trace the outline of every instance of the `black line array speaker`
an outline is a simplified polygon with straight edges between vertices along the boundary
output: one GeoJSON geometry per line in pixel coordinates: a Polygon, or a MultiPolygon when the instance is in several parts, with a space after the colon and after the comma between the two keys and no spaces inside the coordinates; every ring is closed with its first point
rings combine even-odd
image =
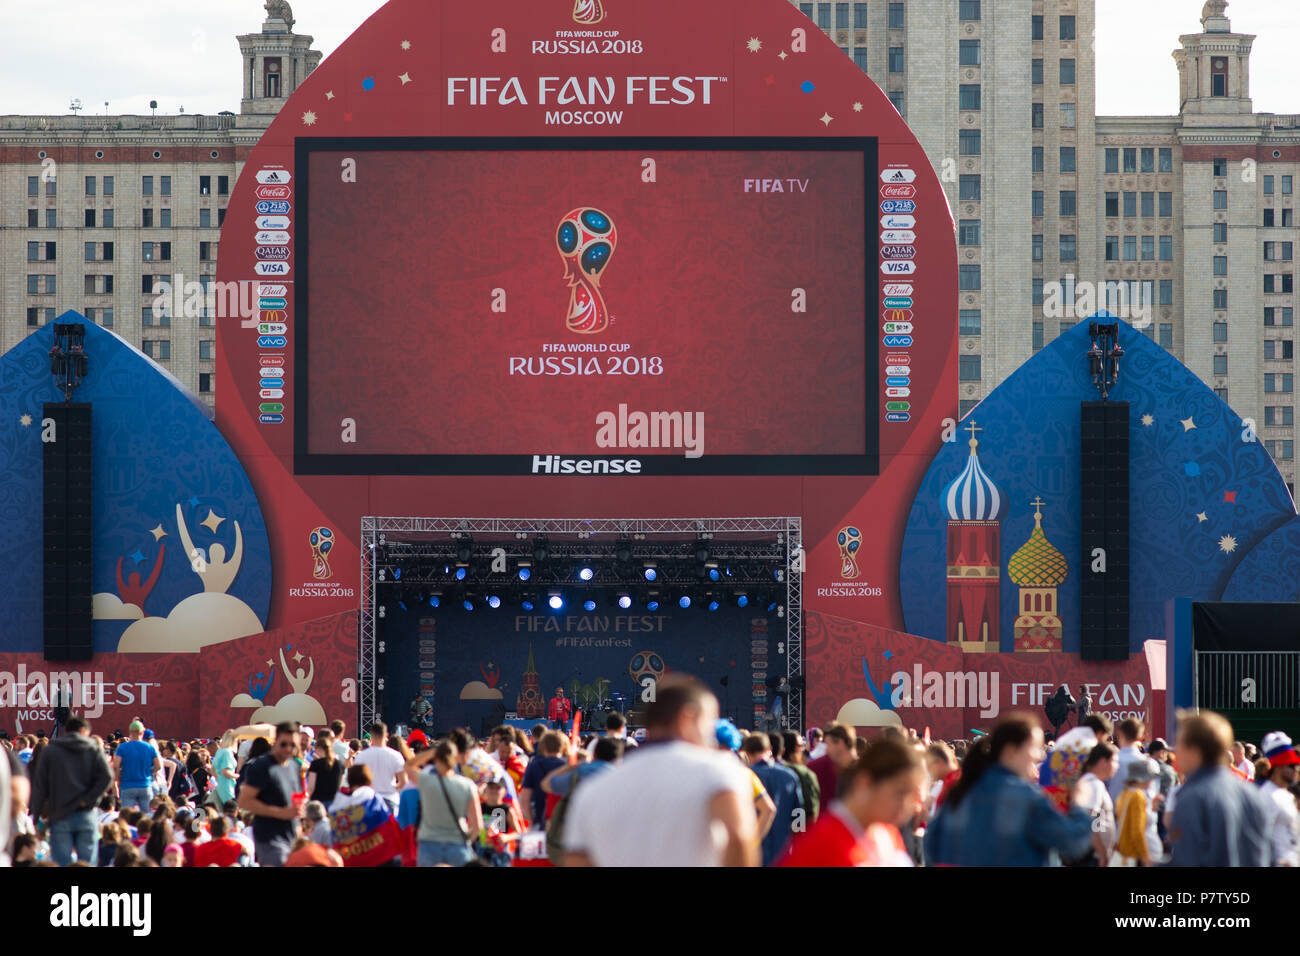
{"type": "Polygon", "coordinates": [[[1129,518],[1130,486],[1129,403],[1087,402],[1081,408],[1081,543],[1081,657],[1085,660],[1127,660],[1129,656],[1129,591],[1130,587],[1129,518]]]}
{"type": "Polygon", "coordinates": [[[90,404],[45,404],[42,425],[44,480],[43,520],[44,566],[44,657],[51,661],[89,660],[92,655],[92,493],[93,487],[90,404]]]}

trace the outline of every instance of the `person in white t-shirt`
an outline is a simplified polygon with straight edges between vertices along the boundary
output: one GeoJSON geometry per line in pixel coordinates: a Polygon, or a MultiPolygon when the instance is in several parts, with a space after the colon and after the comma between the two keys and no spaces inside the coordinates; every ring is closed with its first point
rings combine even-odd
{"type": "Polygon", "coordinates": [[[575,787],[565,827],[566,866],[756,866],[758,862],[758,833],[750,771],[730,755],[714,749],[714,728],[719,712],[717,700],[705,686],[691,678],[671,676],[658,681],[655,700],[646,709],[647,744],[626,757],[621,765],[575,787]]]}
{"type": "Polygon", "coordinates": [[[387,747],[388,727],[382,722],[376,722],[372,725],[370,746],[356,755],[352,764],[368,767],[372,774],[374,791],[388,803],[395,816],[399,805],[399,794],[406,781],[406,763],[401,753],[387,747]]]}
{"type": "Polygon", "coordinates": [[[1113,801],[1109,794],[1108,783],[1115,775],[1118,765],[1118,749],[1109,743],[1099,743],[1092,748],[1085,760],[1082,774],[1077,784],[1075,803],[1090,813],[1093,819],[1092,836],[1090,855],[1074,865],[1104,867],[1109,865],[1118,837],[1113,801]]]}
{"type": "Polygon", "coordinates": [[[334,738],[332,745],[333,752],[336,759],[342,762],[345,767],[349,765],[352,753],[345,737],[346,724],[340,720],[335,720],[330,723],[330,728],[334,738]]]}

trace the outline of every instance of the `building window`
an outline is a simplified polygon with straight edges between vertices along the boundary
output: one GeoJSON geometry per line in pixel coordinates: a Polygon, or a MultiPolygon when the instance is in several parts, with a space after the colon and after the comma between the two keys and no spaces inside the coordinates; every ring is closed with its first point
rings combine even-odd
{"type": "Polygon", "coordinates": [[[979,400],[975,399],[961,399],[959,402],[959,418],[963,419],[979,404],[979,400]]]}
{"type": "Polygon", "coordinates": [[[1031,60],[1031,79],[1032,85],[1043,85],[1043,60],[1039,58],[1031,60]]]}
{"type": "Polygon", "coordinates": [[[53,197],[57,195],[57,180],[52,178],[46,181],[45,195],[48,197],[53,197]]]}
{"type": "Polygon", "coordinates": [[[1265,413],[1265,426],[1294,426],[1294,408],[1290,406],[1266,406],[1265,413]]]}
{"type": "Polygon", "coordinates": [[[1172,148],[1158,148],[1158,171],[1162,173],[1167,172],[1172,172],[1172,148]]]}
{"type": "Polygon", "coordinates": [[[1161,279],[1159,282],[1159,305],[1166,306],[1173,306],[1173,280],[1169,279],[1161,279]]]}
{"type": "Polygon", "coordinates": [[[28,274],[27,279],[27,295],[53,295],[56,291],[56,276],[49,274],[28,274]]]}
{"type": "Polygon", "coordinates": [[[1040,217],[1044,216],[1044,192],[1041,190],[1033,190],[1031,193],[1031,215],[1034,217],[1040,217]]]}
{"type": "Polygon", "coordinates": [[[1159,236],[1159,257],[1161,261],[1173,261],[1173,236],[1159,236]]]}
{"type": "Polygon", "coordinates": [[[1077,250],[1076,235],[1072,234],[1061,234],[1059,238],[1060,240],[1060,261],[1064,262],[1077,261],[1077,250]]]}
{"type": "Polygon", "coordinates": [[[200,210],[200,228],[211,228],[211,210],[206,208],[200,210]]]}
{"type": "Polygon", "coordinates": [[[1173,327],[1172,323],[1161,323],[1159,327],[1158,344],[1167,349],[1173,348],[1173,327]]]}
{"type": "Polygon", "coordinates": [[[1035,146],[1031,148],[1031,172],[1036,173],[1042,173],[1044,170],[1044,148],[1040,146],[1035,146]]]}
{"type": "Polygon", "coordinates": [[[1283,175],[1281,178],[1281,191],[1283,195],[1290,195],[1293,191],[1293,177],[1290,175],[1283,175]]]}
{"type": "Polygon", "coordinates": [[[1073,41],[1076,37],[1076,19],[1074,15],[1062,15],[1059,19],[1059,39],[1062,41],[1073,41]]]}
{"type": "Polygon", "coordinates": [[[1072,217],[1077,215],[1077,192],[1073,190],[1062,190],[1060,194],[1060,216],[1065,217],[1072,217]]]}
{"type": "Polygon", "coordinates": [[[850,4],[847,2],[836,3],[836,28],[840,30],[845,30],[849,29],[850,21],[850,4]]]}
{"type": "Polygon", "coordinates": [[[1228,207],[1228,194],[1226,190],[1215,190],[1213,193],[1213,208],[1216,210],[1226,210],[1228,207]]]}
{"type": "Polygon", "coordinates": [[[1071,58],[1067,59],[1063,58],[1060,62],[1059,77],[1059,81],[1061,85],[1075,85],[1075,60],[1071,58]]]}
{"type": "Polygon", "coordinates": [[[1152,218],[1155,214],[1155,194],[1152,192],[1144,191],[1140,194],[1141,206],[1141,216],[1145,218],[1152,218]]]}
{"type": "Polygon", "coordinates": [[[1271,360],[1281,360],[1288,361],[1294,359],[1294,343],[1289,340],[1266,340],[1264,344],[1264,358],[1271,360]]]}
{"type": "Polygon", "coordinates": [[[1125,261],[1137,261],[1137,236],[1127,235],[1124,237],[1123,250],[1123,257],[1125,261]]]}
{"type": "Polygon", "coordinates": [[[1137,215],[1137,193],[1134,191],[1125,191],[1123,194],[1123,214],[1125,218],[1135,218],[1137,215]]]}
{"type": "Polygon", "coordinates": [[[96,209],[86,209],[84,212],[84,226],[88,228],[94,228],[96,224],[96,209]]]}
{"type": "Polygon", "coordinates": [[[977,21],[981,19],[981,5],[980,0],[960,0],[959,7],[959,19],[962,21],[977,21]]]}
{"type": "MultiPolygon", "coordinates": [[[[1227,323],[1222,321],[1213,322],[1213,341],[1217,343],[1226,343],[1228,340],[1228,330],[1227,323]]],[[[1226,374],[1226,366],[1224,374],[1226,374]]]]}
{"type": "Polygon", "coordinates": [[[1142,261],[1154,261],[1155,257],[1155,236],[1145,235],[1141,237],[1141,257],[1142,261]]]}
{"type": "Polygon", "coordinates": [[[1227,269],[1228,265],[1228,261],[1226,256],[1213,256],[1213,274],[1216,276],[1226,276],[1228,273],[1227,269]]]}
{"type": "Polygon", "coordinates": [[[979,174],[961,174],[959,178],[959,199],[963,201],[981,201],[981,183],[979,174]]]}
{"type": "Polygon", "coordinates": [[[114,188],[115,180],[114,176],[107,175],[103,177],[103,189],[102,191],[104,196],[110,196],[114,195],[114,188]]]}
{"type": "Polygon", "coordinates": [[[29,209],[27,212],[27,224],[28,228],[39,228],[39,210],[35,209],[29,209]]]}
{"type": "Polygon", "coordinates": [[[1290,327],[1293,323],[1293,309],[1290,307],[1265,307],[1264,325],[1268,327],[1290,327]]]}
{"type": "MultiPolygon", "coordinates": [[[[229,194],[229,176],[218,176],[218,195],[224,196],[229,194]]],[[[866,6],[862,4],[859,4],[859,6],[866,6]]]]}
{"type": "Polygon", "coordinates": [[[980,220],[960,220],[958,229],[959,245],[966,246],[979,246],[981,243],[981,225],[980,220]]]}
{"type": "Polygon", "coordinates": [[[1137,148],[1125,148],[1123,151],[1123,173],[1133,173],[1137,172],[1137,148]]]}
{"type": "Polygon", "coordinates": [[[853,59],[856,66],[865,73],[867,70],[867,50],[863,47],[858,47],[853,49],[853,59]]]}
{"type": "Polygon", "coordinates": [[[1216,158],[1212,160],[1213,174],[1214,178],[1224,178],[1227,174],[1227,162],[1226,158],[1216,158]]]}
{"type": "Polygon", "coordinates": [[[1044,238],[1042,234],[1032,234],[1031,240],[1032,261],[1038,262],[1043,261],[1044,255],[1044,238]]]}
{"type": "Polygon", "coordinates": [[[29,197],[39,196],[39,176],[29,176],[27,180],[27,193],[29,197]]]}
{"type": "Polygon", "coordinates": [[[199,389],[200,393],[209,393],[213,390],[211,386],[212,380],[212,373],[199,373],[199,389]]]}
{"type": "Polygon", "coordinates": [[[1263,195],[1274,195],[1275,179],[1273,175],[1263,175],[1263,195]]]}
{"type": "Polygon", "coordinates": [[[205,361],[211,361],[213,358],[213,342],[210,340],[204,340],[199,342],[199,359],[205,361]]]}
{"type": "Polygon", "coordinates": [[[979,155],[981,152],[981,131],[978,129],[961,129],[959,135],[959,155],[979,155]]]}
{"type": "Polygon", "coordinates": [[[164,208],[160,210],[160,228],[170,228],[172,225],[172,220],[171,215],[173,211],[169,208],[164,208]]]}
{"type": "Polygon", "coordinates": [[[1105,173],[1119,173],[1119,148],[1105,148],[1105,173]]]}
{"type": "Polygon", "coordinates": [[[1119,236],[1105,236],[1105,261],[1119,261],[1119,236]]]}
{"type": "Polygon", "coordinates": [[[171,196],[172,177],[168,176],[160,176],[160,194],[163,196],[171,196]]]}
{"type": "Polygon", "coordinates": [[[819,27],[824,30],[831,30],[831,5],[828,3],[820,3],[817,8],[817,23],[819,27]]]}
{"type": "Polygon", "coordinates": [[[96,195],[96,177],[92,176],[87,176],[85,179],[85,196],[92,197],[96,195]]]}
{"type": "Polygon", "coordinates": [[[1270,453],[1275,460],[1292,460],[1294,456],[1294,444],[1293,440],[1274,440],[1269,442],[1269,447],[1270,453]]]}
{"type": "Polygon", "coordinates": [[[1105,192],[1105,216],[1108,218],[1119,218],[1119,192],[1105,192]]]}
{"type": "Polygon", "coordinates": [[[153,214],[153,210],[150,208],[146,208],[141,211],[142,218],[141,222],[142,228],[152,228],[154,223],[153,214]]]}
{"type": "Polygon", "coordinates": [[[1044,281],[1042,277],[1031,278],[1032,302],[1036,305],[1041,305],[1044,301],[1044,281]]]}
{"type": "MultiPolygon", "coordinates": [[[[897,90],[888,92],[888,99],[900,116],[904,116],[904,92],[900,90],[897,90]]],[[[224,219],[225,210],[220,211],[219,219],[224,219]]]]}
{"type": "Polygon", "coordinates": [[[1060,106],[1060,122],[1061,128],[1072,129],[1076,127],[1076,104],[1072,103],[1062,103],[1060,106]]]}
{"type": "Polygon", "coordinates": [[[961,265],[959,268],[959,289],[962,291],[979,291],[981,288],[981,269],[979,265],[961,265]]]}
{"type": "MultiPolygon", "coordinates": [[[[981,65],[981,48],[979,39],[964,39],[959,41],[959,65],[977,67],[981,65]]],[[[1041,73],[1041,60],[1040,66],[1041,73]]]]}
{"type": "Polygon", "coordinates": [[[1076,171],[1076,149],[1072,146],[1064,146],[1060,148],[1060,172],[1072,172],[1076,171]]]}
{"type": "Polygon", "coordinates": [[[961,309],[959,313],[959,334],[966,336],[981,336],[981,314],[980,310],[961,309]]]}
{"type": "Polygon", "coordinates": [[[1211,97],[1225,97],[1227,93],[1227,62],[1225,57],[1213,57],[1211,64],[1211,97]]]}
{"type": "Polygon", "coordinates": [[[981,106],[981,88],[979,84],[961,84],[959,87],[959,109],[964,110],[980,110],[981,106]]]}
{"type": "Polygon", "coordinates": [[[1267,208],[1263,210],[1263,221],[1262,225],[1266,228],[1273,227],[1275,223],[1275,210],[1271,208],[1267,208]]]}
{"type": "Polygon", "coordinates": [[[904,47],[890,47],[888,50],[888,71],[892,73],[900,73],[904,71],[904,47]]]}
{"type": "Polygon", "coordinates": [[[1294,210],[1290,208],[1285,208],[1282,210],[1281,223],[1281,228],[1294,228],[1294,210]]]}
{"type": "Polygon", "coordinates": [[[144,176],[142,179],[142,195],[147,196],[152,196],[154,191],[154,176],[144,176]]]}
{"type": "Polygon", "coordinates": [[[1034,41],[1042,41],[1043,37],[1044,17],[1041,15],[1032,15],[1031,38],[1034,41]]]}
{"type": "Polygon", "coordinates": [[[1044,324],[1040,321],[1032,322],[1031,331],[1031,346],[1034,351],[1038,351],[1042,349],[1044,345],[1044,324]]]}
{"type": "Polygon", "coordinates": [[[1227,222],[1213,223],[1213,242],[1217,244],[1223,244],[1228,241],[1227,228],[1227,222]]]}
{"type": "Polygon", "coordinates": [[[799,8],[801,12],[810,19],[812,19],[814,14],[814,4],[810,2],[805,3],[800,3],[799,8]]]}
{"type": "Polygon", "coordinates": [[[1031,104],[1031,127],[1035,129],[1044,129],[1044,104],[1035,102],[1031,104]]]}
{"type": "Polygon", "coordinates": [[[1159,192],[1158,197],[1159,212],[1158,214],[1160,218],[1171,218],[1173,214],[1172,201],[1172,192],[1159,192]]]}
{"type": "Polygon", "coordinates": [[[1294,389],[1294,376],[1290,373],[1266,373],[1264,377],[1266,393],[1292,393],[1294,389]]]}
{"type": "Polygon", "coordinates": [[[102,227],[108,229],[114,228],[114,210],[110,209],[102,210],[101,221],[102,227]]]}
{"type": "Polygon", "coordinates": [[[961,355],[959,359],[959,381],[976,382],[981,380],[981,355],[961,355]]]}

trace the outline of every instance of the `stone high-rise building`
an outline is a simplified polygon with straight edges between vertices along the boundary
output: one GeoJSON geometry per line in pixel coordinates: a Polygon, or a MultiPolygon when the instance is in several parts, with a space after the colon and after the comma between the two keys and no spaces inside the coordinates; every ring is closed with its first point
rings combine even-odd
{"type": "Polygon", "coordinates": [[[212,405],[215,336],[214,315],[153,314],[158,288],[177,279],[207,287],[215,273],[221,227],[232,188],[249,154],[284,103],[321,60],[321,53],[311,49],[312,37],[293,33],[293,14],[285,0],[268,0],[261,32],[237,38],[243,55],[243,96],[239,114],[155,116],[91,115],[0,117],[0,353],[71,307],[136,345],[212,405]]]}
{"type": "Polygon", "coordinates": [[[961,412],[967,412],[1036,350],[1099,306],[1107,306],[1171,351],[1255,426],[1294,494],[1295,468],[1294,314],[1295,182],[1300,173],[1300,116],[1254,113],[1249,94],[1249,57],[1254,37],[1233,33],[1224,0],[1208,0],[1201,11],[1201,31],[1179,36],[1174,58],[1181,82],[1177,115],[1150,117],[1096,117],[1095,0],[871,0],[856,2],[790,0],[880,85],[916,133],[947,191],[958,229],[961,412]]]}

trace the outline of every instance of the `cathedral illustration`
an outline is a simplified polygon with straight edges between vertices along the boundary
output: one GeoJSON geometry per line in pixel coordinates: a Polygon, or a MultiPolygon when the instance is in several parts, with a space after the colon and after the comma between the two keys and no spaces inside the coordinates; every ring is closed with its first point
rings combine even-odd
{"type": "Polygon", "coordinates": [[[1015,552],[1008,563],[1008,578],[1019,587],[1018,614],[1014,626],[1014,651],[1062,651],[1062,622],[1058,614],[1059,600],[1058,589],[1068,576],[1068,563],[1063,554],[1050,543],[1042,530],[1042,499],[1035,497],[1035,527],[1028,541],[1015,552]]]}

